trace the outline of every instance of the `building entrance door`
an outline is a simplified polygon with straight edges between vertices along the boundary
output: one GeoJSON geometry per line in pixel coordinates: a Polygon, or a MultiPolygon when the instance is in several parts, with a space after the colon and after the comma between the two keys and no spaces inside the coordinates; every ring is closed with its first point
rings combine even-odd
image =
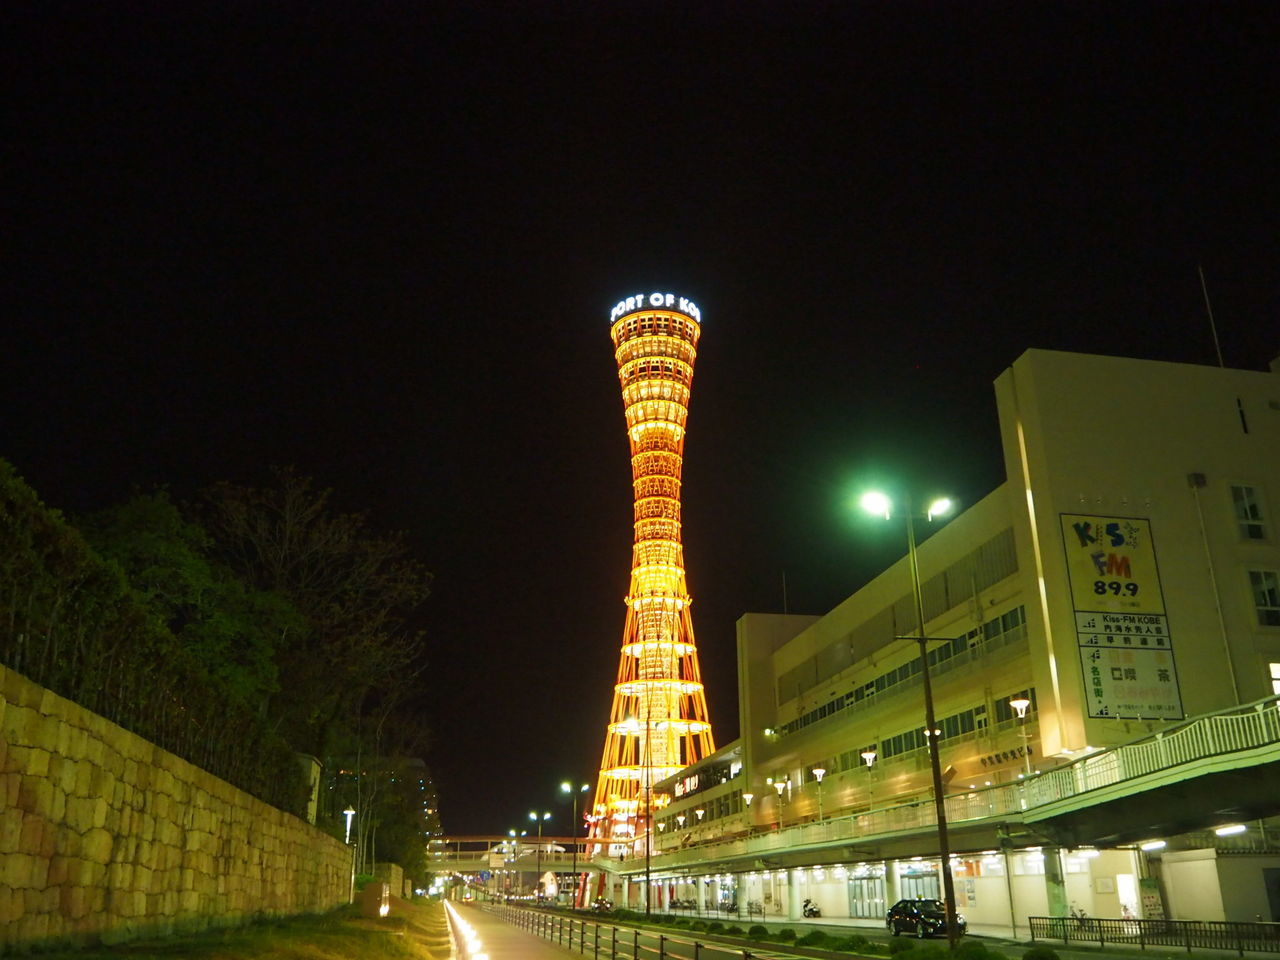
{"type": "Polygon", "coordinates": [[[849,878],[848,885],[850,917],[883,919],[887,912],[883,878],[872,877],[849,878]]]}

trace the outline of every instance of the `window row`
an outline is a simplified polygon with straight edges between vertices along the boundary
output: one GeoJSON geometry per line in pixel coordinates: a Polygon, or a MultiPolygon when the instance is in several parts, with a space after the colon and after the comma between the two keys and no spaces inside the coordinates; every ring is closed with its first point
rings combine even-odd
{"type": "MultiPolygon", "coordinates": [[[[1025,606],[1019,605],[980,627],[969,631],[964,636],[941,642],[928,652],[928,658],[931,670],[983,645],[1000,646],[1003,642],[1025,640],[1025,606]]],[[[851,705],[882,693],[896,686],[908,682],[921,672],[921,661],[916,657],[896,667],[782,725],[779,730],[783,736],[792,734],[851,705]]]]}

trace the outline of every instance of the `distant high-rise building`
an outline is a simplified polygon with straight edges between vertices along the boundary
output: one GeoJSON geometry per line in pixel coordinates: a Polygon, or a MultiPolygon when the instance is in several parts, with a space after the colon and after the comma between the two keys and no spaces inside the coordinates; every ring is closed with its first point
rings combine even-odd
{"type": "Polygon", "coordinates": [[[627,297],[612,310],[611,325],[630,445],[634,493],[634,545],[619,668],[596,793],[589,814],[591,837],[602,841],[597,850],[615,855],[643,854],[654,784],[715,751],[697,655],[682,551],[680,494],[682,461],[691,383],[700,332],[700,313],[695,303],[668,293],[627,297]]]}

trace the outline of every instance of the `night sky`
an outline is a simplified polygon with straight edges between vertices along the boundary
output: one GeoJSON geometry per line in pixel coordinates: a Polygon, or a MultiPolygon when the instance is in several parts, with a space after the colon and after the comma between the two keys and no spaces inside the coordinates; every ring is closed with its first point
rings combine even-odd
{"type": "Polygon", "coordinates": [[[632,292],[669,291],[696,299],[704,318],[685,459],[685,549],[697,633],[717,741],[735,737],[734,621],[746,611],[781,611],[801,612],[823,613],[906,549],[899,531],[853,519],[849,496],[874,477],[974,502],[1003,480],[991,380],[1031,346],[1206,364],[1217,362],[1196,265],[1203,264],[1226,364],[1263,370],[1280,347],[1280,3],[563,3],[17,3],[4,13],[7,132],[3,142],[7,321],[0,347],[0,451],[50,504],[76,514],[165,483],[181,498],[218,479],[265,484],[269,466],[292,464],[384,529],[404,530],[436,577],[428,614],[430,662],[419,700],[438,737],[431,755],[447,833],[506,832],[536,807],[557,810],[552,832],[568,831],[561,778],[595,779],[617,664],[630,562],[631,496],[628,449],[607,321],[614,302],[632,292]]]}

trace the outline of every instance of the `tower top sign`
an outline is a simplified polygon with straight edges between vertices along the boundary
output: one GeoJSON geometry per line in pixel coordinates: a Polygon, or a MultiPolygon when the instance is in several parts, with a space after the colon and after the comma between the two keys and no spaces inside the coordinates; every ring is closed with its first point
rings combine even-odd
{"type": "Polygon", "coordinates": [[[640,294],[629,296],[620,302],[612,309],[610,323],[614,322],[620,317],[645,308],[664,309],[681,313],[700,323],[701,321],[700,310],[694,302],[686,298],[670,293],[655,292],[648,295],[640,294]]]}

